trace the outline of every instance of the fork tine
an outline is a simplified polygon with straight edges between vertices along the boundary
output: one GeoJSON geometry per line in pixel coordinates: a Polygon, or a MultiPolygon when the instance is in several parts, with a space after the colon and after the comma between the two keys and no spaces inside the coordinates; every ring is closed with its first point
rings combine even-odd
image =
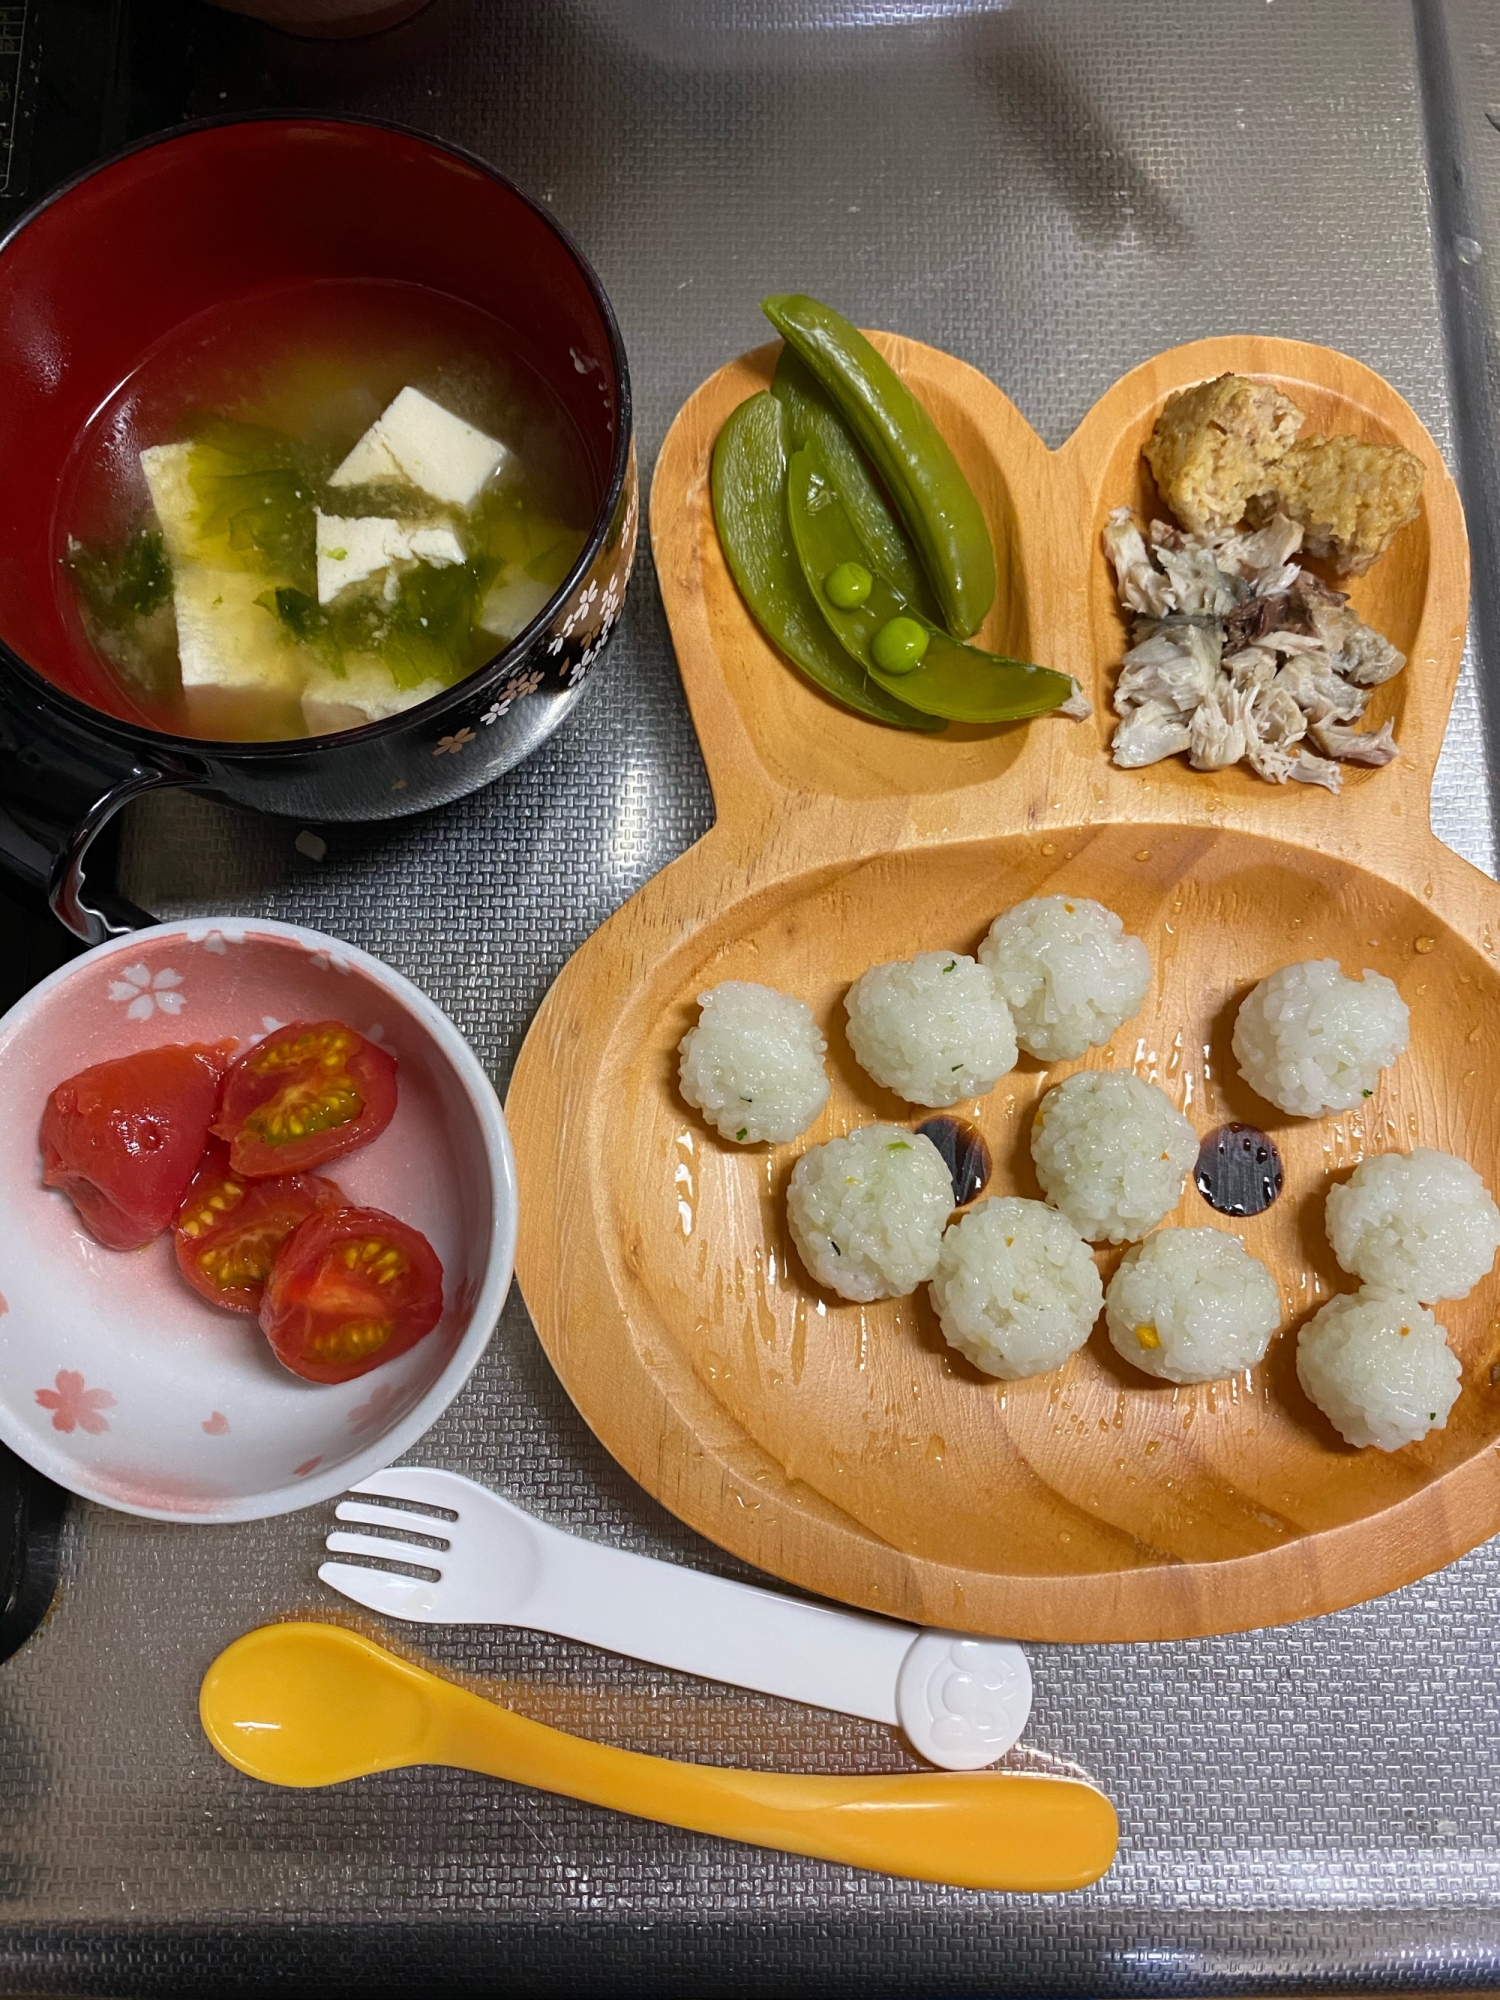
{"type": "Polygon", "coordinates": [[[465,1477],[435,1468],[413,1467],[393,1467],[377,1473],[349,1490],[357,1494],[405,1500],[461,1513],[464,1500],[479,1496],[488,1500],[487,1490],[465,1477]]]}
{"type": "Polygon", "coordinates": [[[317,1573],[320,1579],[336,1591],[369,1610],[414,1622],[442,1622],[435,1604],[436,1586],[420,1579],[342,1563],[327,1562],[321,1565],[317,1573]]]}
{"type": "Polygon", "coordinates": [[[392,1562],[401,1562],[441,1571],[444,1552],[388,1538],[344,1533],[333,1531],[325,1537],[325,1547],[330,1553],[365,1556],[392,1562]]]}
{"type": "Polygon", "coordinates": [[[447,1536],[456,1524],[428,1516],[391,1508],[384,1508],[343,1500],[335,1509],[337,1520],[394,1529],[406,1536],[429,1536],[448,1545],[447,1536]]]}

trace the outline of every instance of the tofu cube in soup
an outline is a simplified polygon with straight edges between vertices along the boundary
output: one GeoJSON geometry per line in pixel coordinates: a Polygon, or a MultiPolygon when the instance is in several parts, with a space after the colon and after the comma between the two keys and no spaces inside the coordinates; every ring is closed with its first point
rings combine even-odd
{"type": "Polygon", "coordinates": [[[268,586],[263,574],[229,566],[201,529],[199,504],[190,478],[191,444],[172,444],[141,451],[140,461],[171,563],[181,682],[184,690],[207,689],[249,693],[294,691],[299,679],[295,660],[286,652],[275,615],[257,602],[268,586]]]}
{"type": "Polygon", "coordinates": [[[450,526],[442,525],[413,526],[383,517],[342,517],[328,515],[319,510],[316,516],[316,548],[318,603],[329,605],[340,593],[401,562],[424,561],[439,566],[463,563],[465,550],[450,526]]]}
{"type": "Polygon", "coordinates": [[[462,508],[472,507],[487,484],[512,458],[507,447],[408,385],[332,473],[328,484],[336,488],[393,482],[413,485],[441,502],[462,508]]]}

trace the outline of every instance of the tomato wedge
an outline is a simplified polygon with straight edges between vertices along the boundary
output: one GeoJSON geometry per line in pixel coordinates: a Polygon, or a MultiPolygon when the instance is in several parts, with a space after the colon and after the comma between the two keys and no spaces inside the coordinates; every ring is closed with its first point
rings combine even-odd
{"type": "Polygon", "coordinates": [[[228,1055],[221,1049],[196,1044],[161,1046],[89,1067],[56,1086],[47,1101],[40,1128],[45,1184],[66,1191],[88,1231],[104,1246],[125,1251],[144,1247],[173,1223],[205,1148],[228,1055]]]}
{"type": "Polygon", "coordinates": [[[291,1175],[253,1180],[233,1174],[227,1145],[212,1138],[177,1217],[175,1239],[176,1260],[185,1279],[211,1304],[236,1312],[256,1314],[276,1254],[293,1231],[320,1209],[343,1206],[345,1197],[335,1182],[315,1175],[291,1175]]]}
{"type": "Polygon", "coordinates": [[[378,1210],[347,1207],[321,1211],[305,1221],[285,1243],[275,1261],[261,1301],[260,1322],[279,1360],[292,1371],[310,1381],[333,1384],[357,1377],[410,1349],[436,1325],[442,1313],[442,1265],[429,1243],[417,1230],[378,1210]]]}
{"type": "Polygon", "coordinates": [[[227,1075],[215,1133],[230,1143],[232,1171],[251,1178],[305,1172],[367,1144],[388,1125],[397,1105],[396,1063],[388,1053],[340,1021],[296,1022],[276,1030],[245,1053],[227,1075]]]}

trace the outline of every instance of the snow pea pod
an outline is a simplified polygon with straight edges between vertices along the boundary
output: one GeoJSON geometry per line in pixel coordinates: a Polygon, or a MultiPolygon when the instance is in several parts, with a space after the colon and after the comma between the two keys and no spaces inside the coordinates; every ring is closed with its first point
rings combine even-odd
{"type": "Polygon", "coordinates": [[[918,556],[869,471],[865,459],[829,396],[792,347],[784,344],[772,383],[772,392],[783,405],[788,451],[798,450],[813,438],[818,442],[856,530],[875,558],[876,566],[923,615],[937,621],[941,614],[926,582],[918,556]]]}
{"type": "Polygon", "coordinates": [[[806,583],[833,634],[874,680],[912,707],[953,720],[981,723],[1027,718],[1058,707],[1075,693],[1072,678],[1038,666],[960,644],[919,614],[874,567],[833,482],[819,446],[814,441],[791,456],[788,468],[788,513],[793,541],[806,583]],[[877,663],[880,637],[892,626],[909,624],[927,633],[927,646],[897,673],[884,672],[877,663]],[[846,610],[829,601],[823,582],[840,564],[859,561],[872,571],[872,588],[860,605],[846,610]]]}
{"type": "Polygon", "coordinates": [[[729,568],[757,624],[812,682],[845,705],[877,721],[912,730],[933,731],[944,726],[929,714],[917,712],[878,684],[834,638],[810,594],[790,538],[786,505],[787,458],[781,404],[768,392],[761,392],[738,406],[724,424],[714,449],[711,484],[716,526],[729,568]]]}
{"type": "Polygon", "coordinates": [[[803,294],[771,296],[761,302],[766,316],[826,390],[886,486],[919,553],[949,631],[960,640],[976,631],[995,599],[996,573],[993,547],[980,505],[954,456],[926,410],[865,337],[838,313],[803,294]]]}

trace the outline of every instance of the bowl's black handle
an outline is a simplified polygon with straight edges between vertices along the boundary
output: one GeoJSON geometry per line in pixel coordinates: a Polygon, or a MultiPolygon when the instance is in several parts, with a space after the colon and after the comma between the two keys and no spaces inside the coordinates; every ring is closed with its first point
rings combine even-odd
{"type": "Polygon", "coordinates": [[[122,805],[147,791],[192,782],[194,774],[163,760],[150,760],[124,743],[94,734],[15,684],[0,667],[0,866],[29,892],[43,897],[66,927],[91,946],[156,920],[106,886],[85,884],[85,860],[91,842],[122,805]]]}
{"type": "Polygon", "coordinates": [[[50,1607],[58,1584],[62,1532],[67,1504],[66,1492],[0,1445],[0,1661],[10,1658],[34,1631],[50,1607]]]}

